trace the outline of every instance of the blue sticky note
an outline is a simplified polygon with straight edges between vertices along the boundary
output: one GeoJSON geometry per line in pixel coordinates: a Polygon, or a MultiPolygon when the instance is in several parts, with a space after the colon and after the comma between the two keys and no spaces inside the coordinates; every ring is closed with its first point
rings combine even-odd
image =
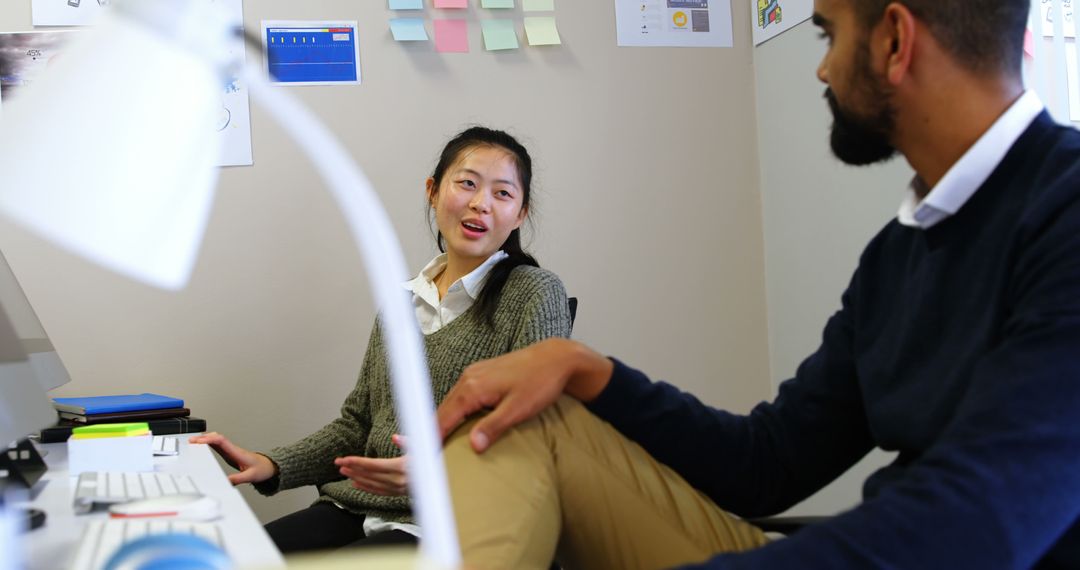
{"type": "Polygon", "coordinates": [[[423,0],[389,0],[389,9],[394,10],[419,10],[423,9],[423,0]]]}
{"type": "Polygon", "coordinates": [[[429,37],[424,26],[424,20],[421,18],[397,18],[390,20],[390,25],[393,36],[396,41],[428,41],[429,37]]]}

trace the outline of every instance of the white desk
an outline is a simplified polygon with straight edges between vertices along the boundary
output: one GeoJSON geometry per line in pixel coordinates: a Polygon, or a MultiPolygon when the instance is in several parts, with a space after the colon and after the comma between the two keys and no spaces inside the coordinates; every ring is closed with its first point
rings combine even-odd
{"type": "MultiPolygon", "coordinates": [[[[286,563],[239,492],[230,484],[213,456],[213,452],[207,445],[188,445],[188,435],[172,436],[180,440],[178,456],[155,458],[155,468],[159,471],[190,475],[202,493],[220,500],[223,516],[215,522],[221,526],[226,551],[237,566],[244,568],[282,568],[286,563]]],[[[22,535],[22,548],[30,570],[54,570],[68,567],[87,521],[109,516],[104,511],[75,516],[72,506],[75,478],[68,475],[66,443],[53,443],[39,446],[48,452],[45,459],[49,469],[33,490],[38,493],[34,500],[24,505],[45,511],[47,517],[44,526],[22,535]]]]}

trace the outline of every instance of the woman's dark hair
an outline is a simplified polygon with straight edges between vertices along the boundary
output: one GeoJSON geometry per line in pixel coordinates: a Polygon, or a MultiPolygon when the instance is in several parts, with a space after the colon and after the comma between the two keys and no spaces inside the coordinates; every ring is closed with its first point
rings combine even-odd
{"type": "MultiPolygon", "coordinates": [[[[454,165],[463,154],[477,147],[495,147],[506,151],[513,159],[522,183],[522,207],[527,213],[530,205],[532,169],[531,159],[525,147],[508,133],[479,126],[475,126],[467,129],[456,136],[447,143],[442,152],[432,175],[435,191],[439,189],[443,178],[449,168],[454,165]]],[[[494,316],[500,295],[512,270],[519,265],[540,266],[535,258],[522,249],[520,234],[520,227],[512,231],[500,248],[509,256],[496,264],[490,271],[477,300],[478,308],[483,318],[490,326],[494,327],[494,316]]],[[[442,234],[437,230],[436,239],[440,252],[446,252],[442,234]]]]}

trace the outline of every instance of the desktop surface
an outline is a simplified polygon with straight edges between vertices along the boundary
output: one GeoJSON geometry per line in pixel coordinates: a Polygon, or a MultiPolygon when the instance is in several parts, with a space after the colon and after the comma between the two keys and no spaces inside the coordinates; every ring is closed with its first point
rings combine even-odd
{"type": "MultiPolygon", "coordinates": [[[[188,444],[186,436],[179,436],[178,455],[154,457],[155,471],[189,475],[204,494],[220,501],[222,517],[214,521],[221,527],[226,551],[237,568],[272,568],[285,566],[284,560],[241,495],[228,481],[208,446],[188,444]]],[[[41,445],[47,452],[45,459],[49,469],[33,489],[34,498],[20,506],[40,509],[47,514],[44,526],[21,535],[23,555],[28,569],[52,570],[69,567],[86,525],[91,521],[109,518],[106,511],[77,515],[73,506],[76,478],[68,475],[66,443],[41,445]]]]}

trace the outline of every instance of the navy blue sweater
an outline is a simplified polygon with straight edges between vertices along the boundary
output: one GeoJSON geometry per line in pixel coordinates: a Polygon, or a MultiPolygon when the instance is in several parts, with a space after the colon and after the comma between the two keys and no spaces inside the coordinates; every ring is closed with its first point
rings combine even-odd
{"type": "Polygon", "coordinates": [[[729,511],[745,517],[779,513],[821,488],[875,447],[899,451],[898,459],[866,480],[863,503],[854,509],[752,552],[717,556],[700,568],[1080,568],[1080,277],[1080,132],[1057,126],[1044,112],[1024,133],[982,187],[955,215],[926,231],[891,222],[870,242],[842,299],[842,307],[827,323],[820,348],[799,366],[796,376],[782,384],[775,402],[758,404],[747,417],[712,409],[670,385],[650,382],[644,375],[618,362],[610,384],[590,408],[729,511]]]}

